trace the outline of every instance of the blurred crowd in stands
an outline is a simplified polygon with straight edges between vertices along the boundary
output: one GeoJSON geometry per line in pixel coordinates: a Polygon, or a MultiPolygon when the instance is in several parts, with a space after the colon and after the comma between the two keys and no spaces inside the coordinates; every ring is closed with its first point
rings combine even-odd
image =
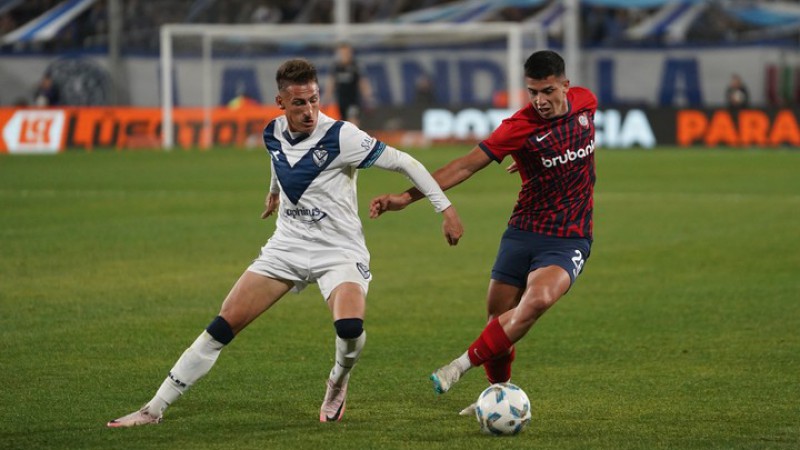
{"type": "MultiPolygon", "coordinates": [[[[335,0],[120,0],[123,12],[122,50],[128,52],[154,52],[158,50],[159,26],[166,23],[280,23],[284,24],[321,23],[333,23],[335,0]]],[[[107,0],[98,0],[50,41],[7,44],[0,46],[0,52],[61,52],[71,50],[102,50],[107,47],[109,23],[107,0]]],[[[664,45],[663,37],[639,39],[633,43],[625,33],[628,29],[652,15],[658,8],[613,8],[585,5],[581,12],[583,44],[587,46],[664,45]]],[[[687,30],[685,42],[692,44],[717,44],[734,43],[748,30],[748,26],[719,11],[720,0],[711,0],[711,5],[687,30]]],[[[390,21],[406,13],[453,2],[455,0],[350,0],[352,23],[390,21]]],[[[28,22],[58,4],[61,0],[28,0],[0,16],[0,37],[28,22]]],[[[531,7],[508,7],[497,11],[489,20],[503,20],[522,21],[528,20],[553,2],[543,2],[531,7]]]]}
{"type": "MultiPolygon", "coordinates": [[[[214,1],[180,0],[121,0],[123,11],[123,49],[133,51],[154,51],[158,49],[158,29],[164,23],[224,23],[228,24],[265,23],[301,24],[306,23],[333,23],[334,0],[236,0],[214,1]]],[[[100,0],[61,31],[56,39],[42,43],[29,43],[2,46],[2,51],[58,51],[102,48],[106,45],[109,22],[106,0],[100,0]]],[[[374,0],[351,0],[351,21],[361,23],[388,20],[406,12],[444,3],[448,0],[396,0],[389,2],[374,0]]],[[[58,4],[62,0],[29,0],[0,16],[0,37],[37,17],[58,4]]]]}

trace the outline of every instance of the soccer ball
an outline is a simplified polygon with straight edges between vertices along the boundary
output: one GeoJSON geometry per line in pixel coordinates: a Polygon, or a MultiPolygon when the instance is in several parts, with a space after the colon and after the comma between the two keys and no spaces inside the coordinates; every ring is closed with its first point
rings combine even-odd
{"type": "Polygon", "coordinates": [[[499,435],[515,435],[522,431],[529,423],[531,419],[530,402],[525,392],[517,386],[511,383],[498,383],[490,386],[481,393],[477,401],[476,416],[482,432],[486,434],[499,435]]]}

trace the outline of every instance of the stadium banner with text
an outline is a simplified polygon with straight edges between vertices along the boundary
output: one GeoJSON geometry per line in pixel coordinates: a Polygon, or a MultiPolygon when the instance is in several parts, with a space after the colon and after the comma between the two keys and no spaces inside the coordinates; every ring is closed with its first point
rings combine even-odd
{"type": "MultiPolygon", "coordinates": [[[[61,109],[28,109],[0,108],[0,127],[2,134],[0,141],[0,153],[24,154],[37,153],[56,153],[68,149],[156,149],[161,147],[161,108],[120,108],[74,107],[61,109]]],[[[261,146],[261,138],[264,127],[271,119],[283,114],[277,106],[248,106],[237,109],[217,108],[212,110],[209,118],[211,126],[207,129],[205,109],[199,108],[178,108],[173,111],[175,123],[176,141],[182,148],[201,147],[205,145],[238,146],[261,146]]],[[[333,108],[324,108],[325,112],[334,117],[338,115],[333,108]]]]}
{"type": "MultiPolygon", "coordinates": [[[[712,147],[800,147],[800,109],[733,109],[611,108],[598,110],[595,119],[598,146],[610,148],[652,148],[657,146],[712,147]]],[[[157,108],[114,108],[77,107],[60,109],[28,109],[0,108],[0,153],[25,154],[57,153],[69,149],[159,149],[161,144],[161,110],[157,108]]],[[[489,135],[512,111],[485,107],[473,107],[461,109],[427,108],[419,106],[374,109],[365,113],[360,126],[388,143],[402,147],[452,142],[475,143],[489,135]]],[[[239,109],[217,108],[210,111],[210,127],[206,127],[206,112],[201,108],[178,108],[174,110],[177,143],[183,148],[203,147],[207,145],[249,147],[260,147],[263,128],[271,119],[284,113],[276,107],[249,106],[239,109]]],[[[333,117],[339,117],[336,108],[327,105],[322,111],[333,117]]]]}
{"type": "MultiPolygon", "coordinates": [[[[771,105],[792,105],[800,103],[800,57],[780,47],[726,47],[679,48],[668,51],[624,48],[587,49],[582,53],[580,70],[571,67],[568,74],[573,84],[587,87],[597,94],[600,104],[608,107],[627,106],[714,108],[726,106],[725,87],[732,74],[739,74],[749,89],[751,105],[759,107],[771,105]]],[[[498,92],[507,89],[507,52],[491,46],[438,46],[422,51],[403,48],[359,49],[358,60],[364,74],[371,84],[377,105],[409,106],[419,98],[419,80],[428,78],[436,103],[449,106],[491,103],[498,92]]],[[[183,107],[200,107],[207,98],[215,105],[224,106],[242,89],[251,97],[263,104],[270,104],[276,93],[274,72],[287,57],[305,56],[318,66],[320,80],[325,80],[333,63],[333,51],[300,53],[293,49],[289,52],[270,52],[260,55],[228,53],[211,60],[211,83],[203,80],[204,65],[201,57],[180,56],[173,74],[175,105],[183,107]]],[[[19,56],[0,54],[0,87],[0,103],[8,105],[31,100],[30,96],[42,73],[55,73],[62,82],[62,97],[79,98],[83,105],[101,105],[109,99],[108,82],[113,64],[103,55],[66,56],[55,59],[51,56],[19,56]]],[[[124,77],[123,101],[135,107],[156,107],[160,105],[161,82],[158,56],[126,56],[120,63],[124,77]]]]}
{"type": "MultiPolygon", "coordinates": [[[[797,55],[781,46],[724,46],[674,49],[622,48],[584,49],[579,67],[568,67],[568,74],[573,85],[585,86],[597,94],[600,104],[606,107],[628,106],[713,108],[726,106],[726,86],[732,74],[738,74],[749,89],[750,105],[761,107],[772,105],[792,105],[800,103],[800,66],[797,55]]],[[[497,94],[507,89],[507,52],[492,46],[431,46],[418,49],[399,48],[359,49],[358,59],[362,72],[371,84],[376,106],[410,106],[420,99],[418,81],[428,78],[436,103],[447,106],[490,104],[497,94]]],[[[277,93],[274,78],[275,71],[287,57],[307,57],[319,68],[319,80],[325,80],[333,63],[334,51],[304,52],[293,48],[287,52],[249,53],[246,40],[240,43],[226,42],[226,46],[243,49],[239,54],[232,49],[213,58],[209,67],[205,68],[202,58],[186,55],[177,58],[172,79],[175,106],[200,108],[209,98],[213,105],[224,106],[242,90],[262,104],[270,104],[277,93]],[[207,81],[201,76],[208,69],[212,79],[207,81]]],[[[42,73],[55,73],[61,81],[62,99],[79,99],[81,105],[105,105],[111,95],[108,81],[114,64],[101,54],[58,56],[45,56],[2,54],[0,58],[0,104],[8,105],[32,101],[30,97],[42,73]]],[[[159,107],[162,91],[158,55],[123,56],[119,68],[125,76],[120,101],[135,107],[159,107]]]]}
{"type": "MultiPolygon", "coordinates": [[[[730,147],[800,147],[800,109],[742,109],[638,108],[609,108],[598,110],[595,119],[598,146],[617,148],[669,146],[730,147]]],[[[501,109],[471,107],[460,109],[428,108],[411,108],[407,107],[370,112],[362,121],[364,128],[372,130],[404,130],[417,133],[416,137],[403,136],[396,140],[415,143],[458,142],[475,142],[488,136],[512,111],[501,109]]]]}

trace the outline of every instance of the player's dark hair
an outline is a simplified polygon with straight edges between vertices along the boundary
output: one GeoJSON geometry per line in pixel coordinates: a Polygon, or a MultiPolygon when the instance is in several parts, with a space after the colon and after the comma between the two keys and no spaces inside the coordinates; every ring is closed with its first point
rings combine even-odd
{"type": "Polygon", "coordinates": [[[542,80],[551,76],[562,77],[565,73],[565,64],[563,58],[556,52],[548,50],[541,50],[533,53],[527,60],[524,65],[524,73],[526,77],[536,80],[542,80]]]}
{"type": "Polygon", "coordinates": [[[276,75],[276,79],[279,90],[283,90],[290,85],[295,84],[306,84],[310,82],[317,82],[317,71],[314,65],[304,59],[292,59],[283,63],[278,69],[276,75]]]}

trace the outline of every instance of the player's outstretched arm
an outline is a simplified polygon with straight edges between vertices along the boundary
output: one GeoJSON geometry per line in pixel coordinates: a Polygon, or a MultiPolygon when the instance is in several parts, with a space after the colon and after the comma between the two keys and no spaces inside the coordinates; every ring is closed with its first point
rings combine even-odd
{"type": "MultiPolygon", "coordinates": [[[[370,218],[374,219],[378,217],[383,213],[387,211],[398,211],[403,209],[412,202],[411,195],[407,192],[399,194],[385,194],[374,198],[370,204],[370,218]]],[[[456,245],[463,235],[463,226],[454,206],[452,204],[442,212],[443,216],[443,222],[442,229],[446,239],[450,245],[456,245]]]]}
{"type": "Polygon", "coordinates": [[[387,211],[399,211],[403,209],[412,202],[410,194],[407,192],[399,194],[384,194],[372,199],[370,205],[370,218],[374,219],[378,217],[383,213],[387,211]]]}
{"type": "MultiPolygon", "coordinates": [[[[449,245],[456,245],[463,234],[463,227],[455,209],[438,184],[421,163],[406,153],[397,150],[391,147],[386,147],[374,164],[378,167],[402,173],[408,177],[414,184],[419,195],[427,197],[437,211],[443,213],[443,221],[442,230],[449,245]]],[[[376,218],[386,210],[399,210],[411,203],[408,193],[396,195],[385,195],[377,197],[370,202],[370,218],[376,218]]]]}
{"type": "MultiPolygon", "coordinates": [[[[480,147],[476,146],[467,154],[452,161],[433,173],[433,177],[443,191],[459,184],[469,178],[475,173],[488,165],[492,161],[480,147]]],[[[386,211],[398,211],[425,196],[415,186],[400,194],[385,194],[373,199],[370,205],[370,218],[376,218],[386,211]]]]}

